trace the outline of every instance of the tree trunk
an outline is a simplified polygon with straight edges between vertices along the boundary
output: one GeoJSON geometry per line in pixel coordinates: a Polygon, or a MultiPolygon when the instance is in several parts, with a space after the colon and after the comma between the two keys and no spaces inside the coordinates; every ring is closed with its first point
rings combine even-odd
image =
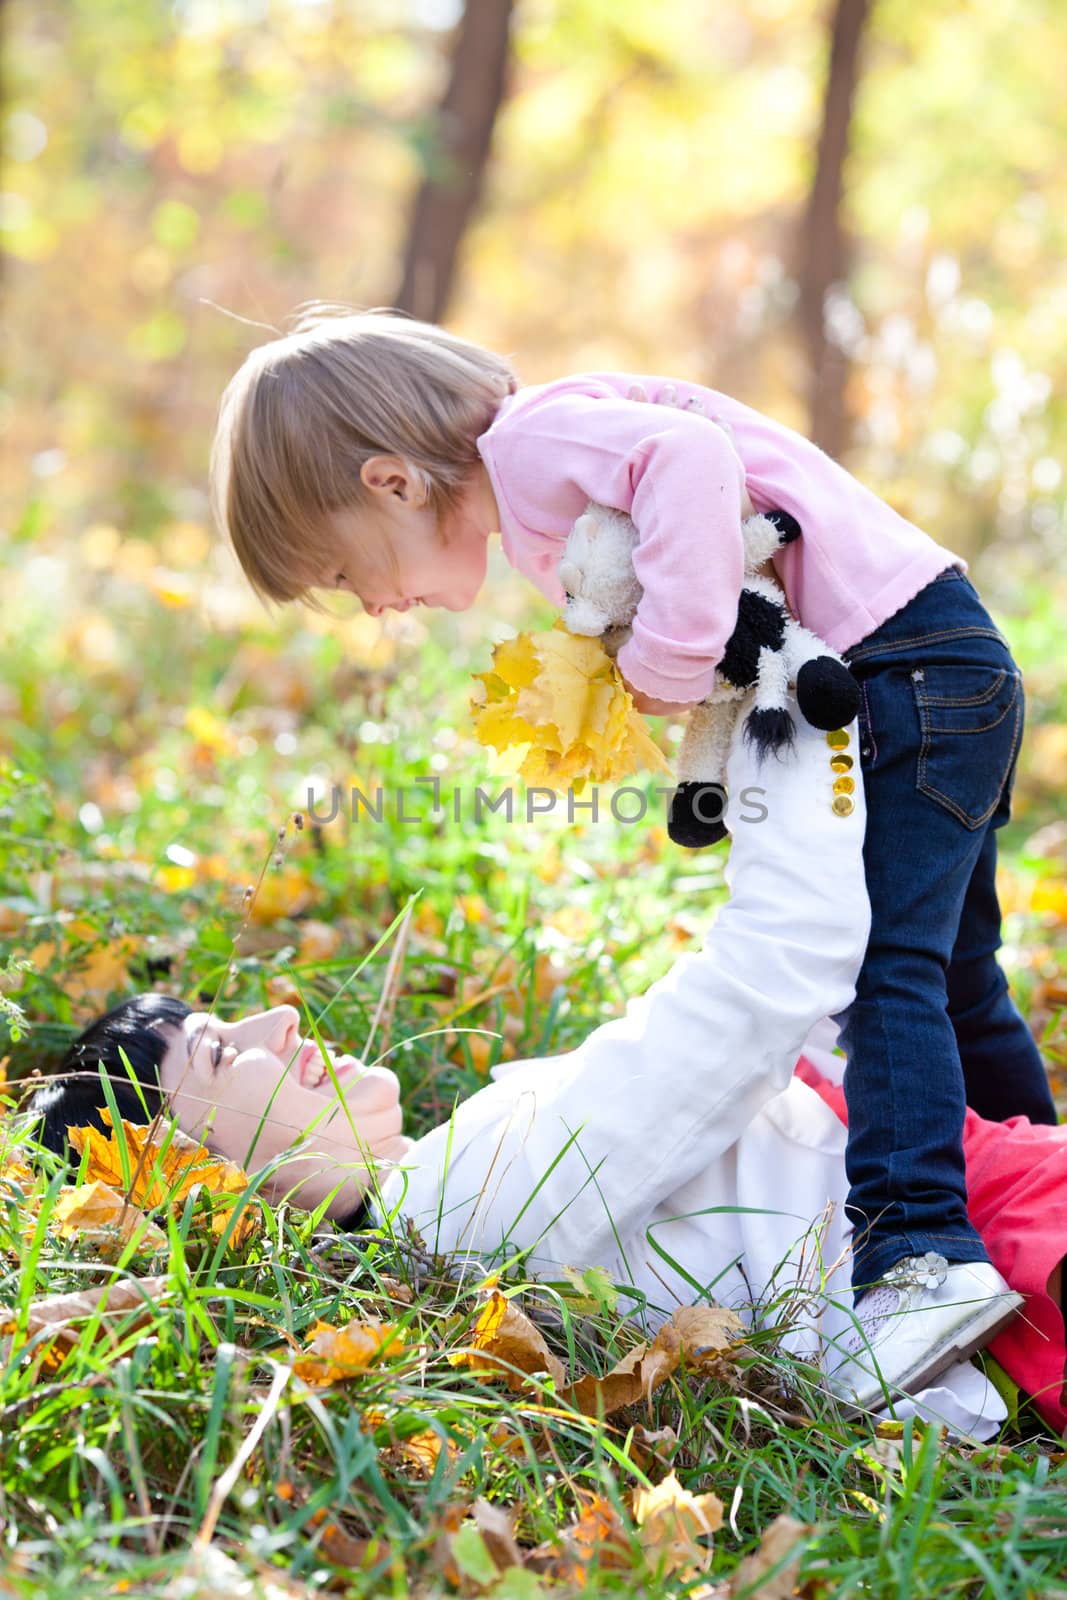
{"type": "Polygon", "coordinates": [[[415,201],[408,236],[401,284],[394,304],[422,320],[439,321],[449,302],[460,244],[479,199],[496,116],[506,92],[509,27],[514,0],[467,0],[455,43],[448,86],[433,119],[425,173],[415,201]]]}
{"type": "Polygon", "coordinates": [[[870,0],[837,0],[832,23],[830,60],[814,177],[800,232],[799,319],[809,358],[809,423],[812,440],[834,457],[847,447],[849,432],[846,397],[849,368],[849,354],[827,336],[826,301],[832,286],[847,282],[852,248],[840,216],[844,166],[847,159],[854,97],[860,71],[860,45],[870,10],[870,0]]]}

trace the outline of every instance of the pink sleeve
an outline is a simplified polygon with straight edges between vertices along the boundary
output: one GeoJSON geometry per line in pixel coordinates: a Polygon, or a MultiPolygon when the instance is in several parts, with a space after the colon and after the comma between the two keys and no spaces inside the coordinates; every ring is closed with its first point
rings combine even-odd
{"type": "Polygon", "coordinates": [[[723,430],[703,416],[659,405],[628,400],[607,392],[602,396],[573,393],[547,395],[500,428],[492,442],[497,467],[516,516],[530,528],[557,535],[561,548],[571,524],[590,499],[628,513],[639,530],[633,564],[644,591],[633,622],[632,636],[616,659],[624,677],[640,691],[659,699],[699,702],[713,686],[715,668],[736,625],[744,567],[740,523],[743,466],[723,430]]]}

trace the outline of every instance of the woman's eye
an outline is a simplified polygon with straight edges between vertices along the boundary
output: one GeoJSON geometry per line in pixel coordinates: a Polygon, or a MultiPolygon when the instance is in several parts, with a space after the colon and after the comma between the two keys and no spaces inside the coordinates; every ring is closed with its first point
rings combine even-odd
{"type": "Polygon", "coordinates": [[[223,1049],[223,1045],[220,1038],[216,1038],[213,1042],[212,1053],[212,1065],[217,1068],[219,1066],[223,1049]]]}

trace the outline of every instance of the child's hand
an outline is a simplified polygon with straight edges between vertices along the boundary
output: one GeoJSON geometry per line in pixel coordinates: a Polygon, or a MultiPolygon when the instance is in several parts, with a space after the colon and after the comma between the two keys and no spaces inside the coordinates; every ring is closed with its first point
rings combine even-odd
{"type": "Polygon", "coordinates": [[[644,694],[627,682],[624,677],[623,682],[633,701],[635,709],[645,715],[680,715],[689,712],[696,702],[681,703],[659,700],[644,694]]]}
{"type": "MultiPolygon", "coordinates": [[[[673,384],[667,384],[663,389],[657,402],[678,409],[684,409],[696,412],[702,415],[706,415],[704,403],[700,397],[694,396],[682,407],[677,397],[677,392],[673,384]]],[[[627,397],[644,403],[649,403],[649,397],[641,384],[634,384],[627,390],[627,397]]],[[[719,426],[732,438],[732,429],[718,418],[711,418],[719,426]]]]}

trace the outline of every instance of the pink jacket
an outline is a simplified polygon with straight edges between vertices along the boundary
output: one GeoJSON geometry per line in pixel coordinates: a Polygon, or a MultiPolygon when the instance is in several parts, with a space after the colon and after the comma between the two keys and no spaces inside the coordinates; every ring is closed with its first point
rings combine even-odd
{"type": "Polygon", "coordinates": [[[556,571],[567,533],[590,499],[631,514],[639,532],[633,564],[645,591],[633,622],[633,636],[618,653],[619,670],[636,689],[656,698],[684,702],[701,700],[711,689],[716,665],[735,626],[742,573],[740,494],[744,482],[756,510],[782,509],[798,518],[803,535],[773,560],[793,614],[834,649],[844,651],[878,627],[946,567],[968,564],[904,518],[804,437],[722,393],[662,377],[612,373],[587,373],[521,389],[503,402],[492,425],[476,441],[497,498],[505,557],[562,610],[565,598],[556,571]],[[653,403],[666,383],[673,382],[682,404],[695,394],[703,399],[706,417],[653,403]],[[639,381],[650,403],[627,400],[625,391],[639,381]],[[733,443],[710,419],[719,417],[733,428],[733,443]]]}

